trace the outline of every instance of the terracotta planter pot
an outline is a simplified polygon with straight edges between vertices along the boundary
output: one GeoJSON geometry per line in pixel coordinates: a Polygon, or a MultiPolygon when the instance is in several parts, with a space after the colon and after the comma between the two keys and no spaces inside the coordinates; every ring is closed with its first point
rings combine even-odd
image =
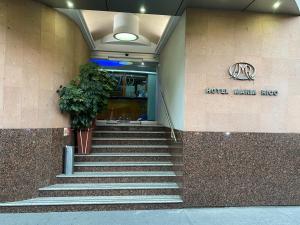
{"type": "Polygon", "coordinates": [[[77,138],[78,150],[78,154],[82,154],[85,155],[90,153],[91,152],[92,136],[92,130],[91,128],[87,128],[89,129],[79,130],[77,132],[77,138]]]}

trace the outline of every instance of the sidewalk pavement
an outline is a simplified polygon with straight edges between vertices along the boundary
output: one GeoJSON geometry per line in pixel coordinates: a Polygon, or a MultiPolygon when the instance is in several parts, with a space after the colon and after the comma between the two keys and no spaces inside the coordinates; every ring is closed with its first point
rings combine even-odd
{"type": "Polygon", "coordinates": [[[7,214],[0,214],[0,225],[300,225],[300,206],[298,207],[255,207],[233,208],[210,208],[188,209],[160,210],[119,211],[80,212],[41,213],[7,214]]]}

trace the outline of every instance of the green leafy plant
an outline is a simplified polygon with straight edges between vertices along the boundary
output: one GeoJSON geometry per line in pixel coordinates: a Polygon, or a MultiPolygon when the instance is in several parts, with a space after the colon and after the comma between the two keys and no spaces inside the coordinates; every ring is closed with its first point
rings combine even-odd
{"type": "Polygon", "coordinates": [[[106,108],[108,103],[108,99],[113,90],[116,83],[115,79],[111,77],[104,71],[100,69],[100,67],[93,63],[87,63],[89,64],[82,65],[80,69],[80,74],[66,86],[62,87],[58,90],[59,100],[59,104],[60,110],[64,113],[69,113],[71,118],[71,124],[72,128],[79,129],[85,129],[91,127],[93,119],[95,119],[98,113],[100,113],[106,108]]]}

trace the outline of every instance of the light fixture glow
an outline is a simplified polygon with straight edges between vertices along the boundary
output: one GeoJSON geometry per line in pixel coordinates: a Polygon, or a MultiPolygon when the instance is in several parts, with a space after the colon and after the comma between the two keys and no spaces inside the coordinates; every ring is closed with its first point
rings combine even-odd
{"type": "Polygon", "coordinates": [[[128,33],[118,33],[114,35],[114,38],[121,41],[134,41],[138,39],[138,36],[134,34],[128,33]]]}
{"type": "Polygon", "coordinates": [[[140,13],[145,13],[146,12],[146,8],[143,6],[141,6],[140,11],[140,13]]]}
{"type": "Polygon", "coordinates": [[[133,65],[133,62],[125,61],[120,61],[119,63],[122,65],[126,66],[133,65]]]}
{"type": "Polygon", "coordinates": [[[278,9],[280,7],[281,3],[282,2],[278,1],[273,4],[273,9],[278,9]]]}
{"type": "Polygon", "coordinates": [[[67,3],[68,8],[74,8],[74,3],[70,1],[65,2],[67,3]]]}
{"type": "Polygon", "coordinates": [[[142,60],[141,65],[142,66],[146,65],[145,64],[142,60]]]}

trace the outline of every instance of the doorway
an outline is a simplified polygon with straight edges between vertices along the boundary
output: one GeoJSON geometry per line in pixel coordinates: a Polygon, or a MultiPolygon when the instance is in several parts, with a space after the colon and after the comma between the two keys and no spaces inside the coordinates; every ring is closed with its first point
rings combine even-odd
{"type": "Polygon", "coordinates": [[[123,121],[121,122],[132,121],[156,121],[156,74],[150,72],[128,71],[108,71],[110,76],[111,76],[118,82],[109,100],[108,107],[102,113],[98,115],[97,120],[123,121]]]}

